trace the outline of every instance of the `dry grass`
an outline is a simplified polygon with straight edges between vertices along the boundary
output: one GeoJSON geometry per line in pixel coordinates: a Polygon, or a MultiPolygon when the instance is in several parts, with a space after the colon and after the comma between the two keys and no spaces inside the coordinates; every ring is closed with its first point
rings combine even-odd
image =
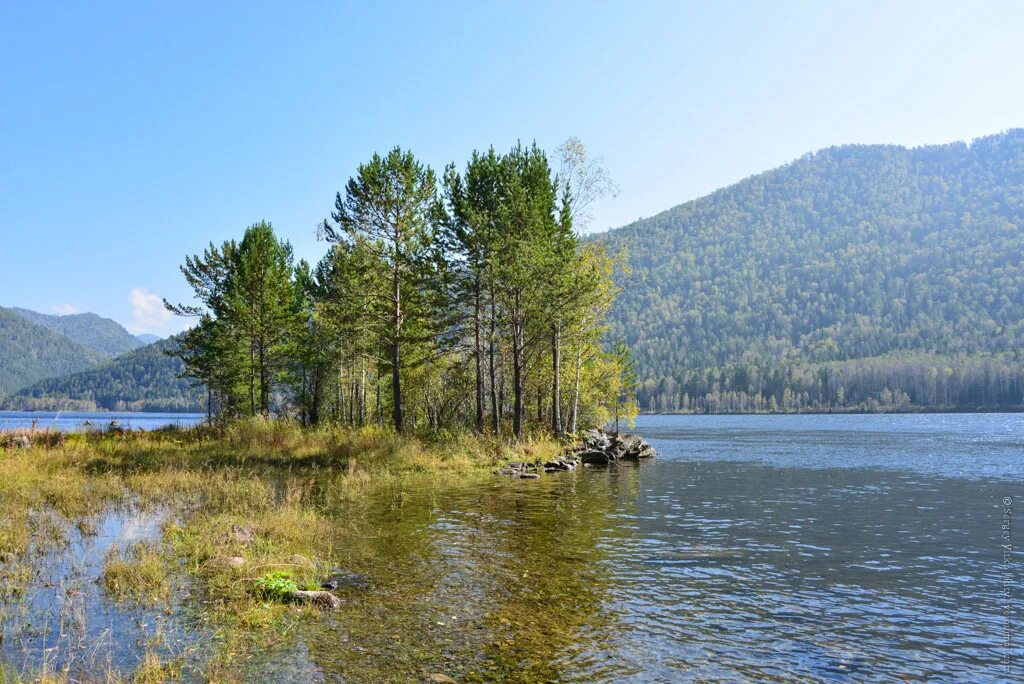
{"type": "Polygon", "coordinates": [[[121,600],[130,599],[138,601],[153,602],[166,599],[169,595],[169,570],[167,560],[163,557],[157,544],[150,541],[141,541],[129,545],[123,551],[114,545],[110,548],[104,562],[102,582],[104,588],[110,596],[121,600]]]}
{"type": "MultiPolygon", "coordinates": [[[[303,429],[292,423],[256,420],[221,427],[171,428],[148,433],[113,432],[34,438],[26,449],[23,440],[0,440],[0,491],[0,581],[9,592],[30,579],[31,556],[59,546],[70,525],[88,530],[90,520],[112,505],[130,502],[143,506],[158,505],[172,511],[161,540],[132,544],[122,552],[115,550],[106,558],[101,581],[111,597],[149,602],[168,600],[172,574],[181,571],[194,578],[206,620],[218,631],[220,642],[207,665],[205,677],[230,681],[234,658],[288,631],[291,621],[319,619],[317,609],[265,600],[254,588],[255,579],[275,571],[289,571],[301,587],[313,587],[340,561],[331,545],[339,507],[355,504],[374,488],[388,488],[398,494],[410,483],[444,485],[453,481],[485,477],[509,460],[547,460],[561,449],[556,442],[540,440],[513,447],[503,440],[461,433],[415,438],[373,428],[350,430],[335,428],[303,429]],[[232,533],[235,525],[251,531],[251,540],[232,533]],[[240,568],[224,562],[228,558],[243,558],[240,568]]],[[[138,681],[164,681],[180,674],[180,664],[161,662],[156,650],[147,652],[135,675],[138,681]]],[[[0,670],[0,684],[14,680],[0,670]]],[[[105,673],[108,681],[117,681],[117,673],[105,673]]]]}

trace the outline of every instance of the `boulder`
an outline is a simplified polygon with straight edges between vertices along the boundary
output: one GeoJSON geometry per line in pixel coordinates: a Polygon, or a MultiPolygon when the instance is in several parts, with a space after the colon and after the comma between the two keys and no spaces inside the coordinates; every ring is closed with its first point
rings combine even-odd
{"type": "Polygon", "coordinates": [[[577,461],[564,456],[547,461],[544,465],[545,470],[550,472],[559,471],[573,471],[577,466],[577,461]]]}
{"type": "Polygon", "coordinates": [[[320,591],[314,590],[310,591],[304,590],[294,591],[292,595],[293,600],[300,603],[308,603],[323,609],[337,609],[342,605],[342,601],[337,597],[328,591],[320,591]]]}
{"type": "Polygon", "coordinates": [[[596,464],[606,464],[611,461],[609,453],[603,450],[589,448],[580,454],[580,460],[585,464],[591,465],[596,464]]]}
{"type": "Polygon", "coordinates": [[[288,562],[289,564],[305,568],[317,568],[317,562],[301,554],[293,554],[288,557],[288,562]]]}
{"type": "Polygon", "coordinates": [[[324,589],[329,590],[346,589],[344,588],[364,589],[369,586],[369,582],[366,577],[357,573],[342,569],[334,569],[321,586],[324,589]]]}
{"type": "Polygon", "coordinates": [[[636,460],[656,456],[656,450],[647,442],[637,435],[627,435],[611,436],[599,429],[595,429],[584,434],[582,448],[567,450],[567,453],[575,455],[585,465],[606,465],[621,460],[636,460]]]}
{"type": "Polygon", "coordinates": [[[208,563],[213,566],[226,567],[234,569],[244,566],[246,561],[243,557],[235,556],[228,556],[226,557],[218,557],[211,559],[208,563]]]}

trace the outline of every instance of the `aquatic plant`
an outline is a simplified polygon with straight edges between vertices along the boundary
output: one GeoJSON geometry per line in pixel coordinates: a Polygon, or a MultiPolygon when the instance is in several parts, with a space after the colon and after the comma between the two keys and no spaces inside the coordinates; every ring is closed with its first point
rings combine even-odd
{"type": "Polygon", "coordinates": [[[257,578],[254,582],[254,589],[263,599],[282,602],[289,600],[299,591],[299,587],[293,577],[292,573],[287,571],[274,571],[257,578]]]}

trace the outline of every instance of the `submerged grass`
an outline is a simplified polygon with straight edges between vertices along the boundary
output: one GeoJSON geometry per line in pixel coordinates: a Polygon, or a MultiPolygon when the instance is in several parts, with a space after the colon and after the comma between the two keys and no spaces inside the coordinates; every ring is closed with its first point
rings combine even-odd
{"type": "MultiPolygon", "coordinates": [[[[539,440],[512,447],[503,440],[460,433],[413,438],[374,428],[351,430],[328,427],[307,430],[286,421],[254,421],[218,426],[138,432],[76,434],[37,440],[8,439],[0,449],[0,597],[14,594],[30,580],[32,559],[60,546],[71,526],[88,532],[92,519],[113,505],[164,506],[172,513],[160,539],[140,541],[107,554],[100,580],[109,597],[148,603],[167,601],[175,573],[193,577],[201,620],[214,632],[216,644],[203,675],[211,681],[233,681],[236,661],[254,649],[285,640],[296,620],[318,620],[318,610],[280,601],[274,592],[287,582],[288,590],[314,588],[341,559],[333,545],[340,519],[330,512],[358,503],[370,491],[388,491],[400,506],[407,487],[437,486],[486,477],[507,460],[545,460],[561,450],[556,442],[539,440]]],[[[135,674],[141,682],[175,678],[181,665],[163,662],[158,653],[146,651],[135,674]]],[[[9,681],[0,669],[0,682],[9,681]]]]}
{"type": "Polygon", "coordinates": [[[167,560],[161,552],[157,543],[148,540],[132,543],[124,551],[113,545],[108,552],[104,562],[102,582],[105,590],[112,597],[123,600],[128,599],[145,602],[154,602],[167,599],[170,592],[169,577],[170,571],[167,560]]]}

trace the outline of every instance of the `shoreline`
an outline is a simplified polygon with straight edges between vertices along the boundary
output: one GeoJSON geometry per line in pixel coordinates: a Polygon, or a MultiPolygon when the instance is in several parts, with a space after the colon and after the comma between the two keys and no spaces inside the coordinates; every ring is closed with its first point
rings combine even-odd
{"type": "MultiPolygon", "coordinates": [[[[246,421],[230,425],[136,431],[52,432],[21,430],[32,438],[27,444],[14,440],[0,447],[0,624],[21,614],[4,612],[18,596],[46,590],[38,581],[43,560],[64,552],[74,564],[88,544],[70,547],[65,540],[110,535],[110,521],[131,511],[164,511],[163,523],[146,526],[151,532],[112,546],[91,561],[91,575],[82,578],[83,616],[114,610],[139,610],[169,617],[197,615],[202,625],[218,634],[218,642],[199,664],[189,661],[195,652],[125,640],[112,646],[132,652],[131,666],[86,673],[86,679],[131,676],[156,681],[199,667],[205,679],[233,681],[248,657],[279,641],[289,630],[317,624],[324,608],[357,610],[362,577],[373,565],[375,556],[351,556],[365,541],[356,529],[339,528],[338,523],[362,510],[368,500],[419,491],[443,492],[484,483],[508,482],[495,472],[512,461],[542,463],[561,456],[563,445],[542,438],[511,446],[502,440],[457,433],[433,439],[401,435],[378,429],[301,428],[292,422],[246,421]],[[86,592],[97,581],[100,590],[86,592]]],[[[73,665],[80,656],[74,644],[64,644],[65,660],[29,649],[19,659],[28,669],[14,673],[14,682],[61,675],[61,661],[73,665]]],[[[384,520],[384,531],[402,523],[384,520]]]]}
{"type": "Polygon", "coordinates": [[[988,407],[973,409],[964,408],[934,409],[899,409],[880,411],[872,411],[859,409],[839,410],[810,409],[795,411],[747,411],[725,412],[684,412],[680,411],[660,412],[641,411],[638,416],[783,416],[806,415],[927,415],[960,414],[972,415],[983,414],[1013,414],[1024,413],[1024,406],[1017,407],[1001,408],[988,407]]]}

